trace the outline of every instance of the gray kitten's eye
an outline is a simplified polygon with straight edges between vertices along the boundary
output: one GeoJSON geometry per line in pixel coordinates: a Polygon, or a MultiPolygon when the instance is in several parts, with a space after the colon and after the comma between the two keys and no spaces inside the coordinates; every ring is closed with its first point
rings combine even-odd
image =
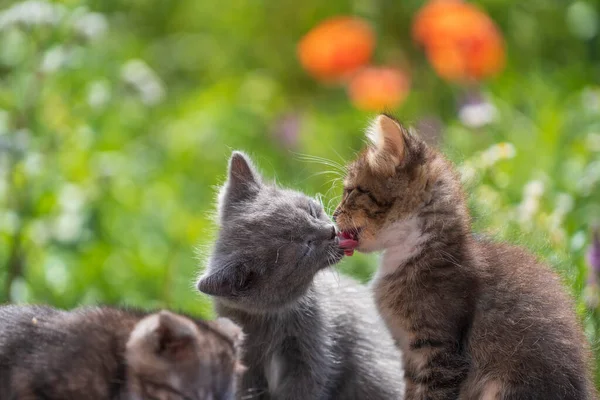
{"type": "Polygon", "coordinates": [[[308,206],[310,215],[315,218],[319,218],[321,213],[321,209],[315,202],[311,200],[308,206]]]}

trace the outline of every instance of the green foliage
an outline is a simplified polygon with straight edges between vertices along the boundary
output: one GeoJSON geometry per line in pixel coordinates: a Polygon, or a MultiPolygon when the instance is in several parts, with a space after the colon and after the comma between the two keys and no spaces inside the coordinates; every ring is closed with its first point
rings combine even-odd
{"type": "MultiPolygon", "coordinates": [[[[0,301],[45,302],[64,307],[100,302],[151,307],[169,307],[207,316],[211,314],[210,302],[195,292],[193,284],[212,234],[215,188],[222,180],[231,149],[243,149],[252,154],[266,175],[285,185],[318,195],[331,211],[342,191],[334,166],[305,161],[302,153],[344,164],[362,144],[362,130],[370,116],[352,109],[343,89],[317,84],[300,69],[295,54],[298,39],[323,18],[343,14],[358,14],[372,21],[378,35],[376,59],[380,64],[396,58],[409,65],[413,86],[407,102],[395,113],[408,123],[427,128],[452,159],[460,163],[479,231],[530,247],[556,267],[570,287],[595,350],[600,336],[600,316],[595,308],[593,290],[582,296],[589,275],[585,255],[592,223],[600,217],[600,44],[598,33],[599,1],[571,2],[484,0],[478,2],[500,26],[507,44],[508,64],[502,75],[480,86],[467,88],[449,85],[436,76],[410,38],[410,23],[422,1],[307,1],[227,0],[217,2],[188,0],[67,0],[60,2],[8,2],[0,13],[0,301]],[[495,110],[486,126],[475,127],[457,113],[465,97],[481,99],[495,110]]],[[[373,256],[358,255],[342,262],[339,269],[367,281],[377,264],[373,256]]]]}

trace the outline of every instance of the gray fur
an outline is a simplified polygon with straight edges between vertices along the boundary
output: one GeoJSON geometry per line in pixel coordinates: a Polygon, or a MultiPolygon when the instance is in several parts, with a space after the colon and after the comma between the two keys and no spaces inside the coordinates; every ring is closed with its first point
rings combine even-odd
{"type": "Polygon", "coordinates": [[[230,159],[228,180],[222,189],[219,198],[220,231],[205,273],[198,282],[199,291],[216,296],[216,309],[219,314],[230,318],[241,326],[246,336],[242,362],[249,368],[241,380],[240,399],[308,399],[377,400],[403,398],[404,388],[401,356],[384,324],[378,315],[369,290],[347,277],[339,277],[326,268],[343,258],[333,224],[323,211],[321,206],[303,194],[264,183],[247,157],[235,151],[230,159]]]}
{"type": "Polygon", "coordinates": [[[237,347],[241,339],[240,330],[229,321],[203,321],[164,310],[155,312],[105,307],[83,307],[68,312],[44,306],[6,305],[0,307],[0,399],[17,400],[140,400],[158,399],[231,400],[235,393],[236,381],[243,368],[238,363],[237,347]]]}

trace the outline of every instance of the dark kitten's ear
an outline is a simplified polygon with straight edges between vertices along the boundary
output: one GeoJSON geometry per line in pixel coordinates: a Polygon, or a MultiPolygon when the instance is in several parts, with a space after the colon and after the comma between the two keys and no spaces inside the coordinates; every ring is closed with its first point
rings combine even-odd
{"type": "Polygon", "coordinates": [[[195,345],[197,331],[193,323],[185,318],[172,313],[168,311],[160,311],[160,312],[149,316],[140,321],[135,327],[127,343],[128,361],[132,366],[136,366],[142,367],[144,362],[151,362],[150,357],[157,357],[172,362],[176,362],[184,360],[185,358],[194,354],[193,350],[195,345]]]}
{"type": "Polygon", "coordinates": [[[390,117],[382,114],[375,118],[367,130],[367,137],[370,143],[367,155],[368,163],[372,170],[379,173],[392,175],[397,167],[402,164],[407,155],[407,132],[399,123],[390,117]]]}
{"type": "Polygon", "coordinates": [[[250,199],[259,192],[262,184],[260,174],[257,172],[248,156],[243,153],[238,151],[234,151],[231,156],[229,162],[228,175],[228,179],[224,189],[223,195],[225,201],[234,202],[250,199]]]}
{"type": "Polygon", "coordinates": [[[235,346],[240,345],[244,337],[242,329],[236,324],[228,318],[220,317],[215,320],[215,323],[220,330],[229,337],[231,338],[235,346]]]}
{"type": "Polygon", "coordinates": [[[168,311],[161,311],[158,315],[159,322],[156,330],[157,338],[157,345],[156,350],[159,356],[167,358],[170,360],[180,360],[193,349],[197,332],[192,322],[185,319],[168,311]]]}
{"type": "Polygon", "coordinates": [[[241,263],[239,264],[229,264],[222,266],[216,271],[207,272],[201,276],[197,284],[198,290],[208,295],[226,297],[238,294],[248,288],[254,278],[254,274],[250,271],[241,263]]]}
{"type": "MultiPolygon", "coordinates": [[[[228,318],[221,317],[216,319],[215,323],[220,330],[225,334],[233,340],[234,346],[236,350],[236,355],[239,357],[240,348],[244,338],[244,335],[242,329],[228,318]]],[[[244,373],[247,369],[240,361],[241,360],[237,359],[234,366],[234,371],[236,375],[240,375],[244,373]]]]}

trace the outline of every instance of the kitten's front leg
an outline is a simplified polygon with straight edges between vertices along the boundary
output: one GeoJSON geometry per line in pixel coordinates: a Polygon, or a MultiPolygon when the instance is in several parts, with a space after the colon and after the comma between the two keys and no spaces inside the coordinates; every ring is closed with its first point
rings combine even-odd
{"type": "Polygon", "coordinates": [[[280,385],[275,388],[271,394],[271,399],[276,400],[326,400],[327,398],[326,389],[324,383],[316,380],[313,372],[308,370],[305,368],[298,368],[296,372],[281,381],[280,385]]]}
{"type": "Polygon", "coordinates": [[[262,368],[255,366],[247,369],[242,376],[238,384],[238,390],[236,398],[242,400],[270,400],[271,396],[269,395],[267,381],[262,371],[262,368]]]}
{"type": "Polygon", "coordinates": [[[310,357],[302,357],[297,348],[288,348],[286,356],[278,355],[274,355],[267,369],[267,377],[269,384],[272,400],[326,400],[326,386],[329,376],[327,366],[327,360],[315,354],[310,357]]]}
{"type": "Polygon", "coordinates": [[[469,365],[465,357],[454,349],[441,346],[436,343],[435,347],[426,345],[409,351],[406,358],[406,400],[455,400],[459,397],[460,387],[467,377],[469,365]]]}

